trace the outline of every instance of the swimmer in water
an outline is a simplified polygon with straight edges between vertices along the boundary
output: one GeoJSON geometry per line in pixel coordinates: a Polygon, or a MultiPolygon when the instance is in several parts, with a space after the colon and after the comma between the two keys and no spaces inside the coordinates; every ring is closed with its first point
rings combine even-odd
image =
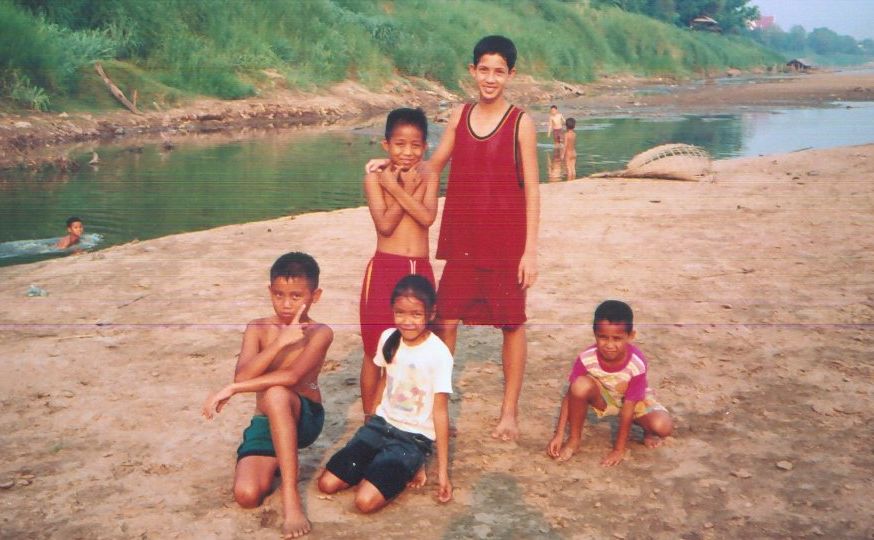
{"type": "Polygon", "coordinates": [[[84,226],[83,221],[78,217],[74,216],[67,219],[66,224],[67,235],[59,239],[56,245],[59,249],[66,249],[79,243],[84,231],[84,226]]]}

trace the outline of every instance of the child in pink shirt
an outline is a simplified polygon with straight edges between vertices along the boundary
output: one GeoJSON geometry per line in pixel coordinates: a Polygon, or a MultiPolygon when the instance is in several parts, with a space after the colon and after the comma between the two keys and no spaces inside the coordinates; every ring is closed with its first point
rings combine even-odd
{"type": "Polygon", "coordinates": [[[565,462],[580,448],[583,427],[590,404],[599,417],[611,414],[619,414],[619,429],[613,449],[600,463],[605,466],[615,466],[623,460],[632,421],[644,429],[644,444],[651,448],[661,445],[663,437],[669,436],[673,429],[673,423],[666,409],[655,400],[646,378],[648,367],[642,352],[632,344],[635,334],[633,327],[633,312],[628,304],[614,300],[608,300],[599,305],[595,312],[593,326],[596,343],[580,353],[573,365],[569,378],[570,387],[563,399],[555,433],[546,448],[549,456],[565,462]],[[567,424],[571,426],[568,438],[562,445],[567,424]]]}

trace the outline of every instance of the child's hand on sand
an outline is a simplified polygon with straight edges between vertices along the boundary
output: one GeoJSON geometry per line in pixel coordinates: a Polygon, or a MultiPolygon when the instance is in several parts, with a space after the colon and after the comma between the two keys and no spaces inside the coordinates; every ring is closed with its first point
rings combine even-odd
{"type": "Polygon", "coordinates": [[[441,476],[438,480],[438,485],[437,498],[439,502],[443,503],[447,503],[452,499],[453,489],[448,477],[443,477],[441,476]]]}
{"type": "Polygon", "coordinates": [[[611,467],[617,465],[622,462],[624,458],[625,450],[620,450],[614,449],[603,458],[600,465],[607,467],[611,467]]]}
{"type": "Polygon", "coordinates": [[[562,434],[556,434],[549,442],[546,449],[547,455],[552,458],[555,459],[559,457],[562,444],[562,434]]]}
{"type": "Polygon", "coordinates": [[[378,159],[373,159],[369,160],[365,166],[365,173],[370,173],[377,172],[386,168],[390,164],[390,160],[386,158],[380,158],[378,159]]]}
{"type": "Polygon", "coordinates": [[[216,413],[220,413],[223,408],[234,394],[232,387],[229,385],[207,398],[203,405],[202,414],[206,419],[212,419],[216,413]]]}

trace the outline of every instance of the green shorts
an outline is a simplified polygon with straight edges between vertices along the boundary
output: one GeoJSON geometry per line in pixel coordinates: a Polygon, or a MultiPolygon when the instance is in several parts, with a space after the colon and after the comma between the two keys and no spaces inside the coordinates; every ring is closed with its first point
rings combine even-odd
{"type": "MultiPolygon", "coordinates": [[[[266,456],[275,457],[276,455],[271,436],[268,417],[264,415],[254,415],[249,426],[243,431],[243,440],[237,450],[237,461],[248,456],[266,456]]],[[[318,403],[299,395],[301,405],[300,416],[297,427],[298,443],[298,449],[306,448],[315,442],[321,432],[324,422],[324,409],[321,403],[318,403]]]]}

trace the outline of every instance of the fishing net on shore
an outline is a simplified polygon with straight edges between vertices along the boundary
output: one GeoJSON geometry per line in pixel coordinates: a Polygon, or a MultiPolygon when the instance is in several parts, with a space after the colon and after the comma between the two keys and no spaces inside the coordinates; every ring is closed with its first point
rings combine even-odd
{"type": "Polygon", "coordinates": [[[590,176],[594,178],[646,178],[691,181],[698,181],[709,176],[711,169],[711,157],[706,151],[699,147],[686,144],[666,144],[652,148],[634,156],[623,170],[598,173],[590,176]]]}

